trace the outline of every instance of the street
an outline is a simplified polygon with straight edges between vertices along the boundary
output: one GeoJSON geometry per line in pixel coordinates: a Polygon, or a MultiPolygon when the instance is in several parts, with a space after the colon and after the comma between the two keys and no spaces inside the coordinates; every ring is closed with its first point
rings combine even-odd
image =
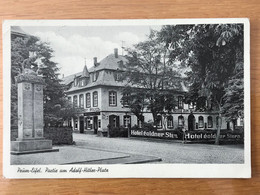
{"type": "Polygon", "coordinates": [[[162,159],[161,163],[185,163],[189,164],[196,163],[204,163],[202,164],[211,163],[232,163],[237,164],[244,163],[244,150],[243,145],[225,145],[203,144],[184,144],[179,141],[175,140],[172,141],[164,140],[128,138],[115,138],[99,137],[95,135],[84,134],[74,133],[73,138],[76,143],[76,146],[84,147],[85,148],[98,149],[108,151],[120,152],[132,154],[137,154],[141,155],[154,156],[162,159]]]}

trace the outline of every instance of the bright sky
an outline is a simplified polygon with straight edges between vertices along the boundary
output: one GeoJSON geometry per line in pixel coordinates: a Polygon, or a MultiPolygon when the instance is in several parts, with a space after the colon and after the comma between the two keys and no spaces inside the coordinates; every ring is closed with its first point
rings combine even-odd
{"type": "Polygon", "coordinates": [[[39,37],[42,41],[49,42],[51,47],[54,51],[54,56],[53,61],[57,62],[60,69],[60,74],[66,76],[82,71],[85,63],[85,57],[88,69],[93,65],[93,57],[97,57],[99,61],[108,55],[114,52],[114,48],[119,48],[119,54],[122,54],[122,41],[124,41],[124,47],[130,47],[134,44],[139,42],[145,40],[151,29],[160,30],[162,26],[115,26],[71,27],[66,26],[52,27],[32,26],[34,27],[22,26],[20,27],[27,33],[39,37]]]}

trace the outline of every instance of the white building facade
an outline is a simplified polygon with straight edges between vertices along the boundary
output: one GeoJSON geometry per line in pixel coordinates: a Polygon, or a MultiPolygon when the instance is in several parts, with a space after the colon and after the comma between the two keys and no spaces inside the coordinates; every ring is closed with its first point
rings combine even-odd
{"type": "MultiPolygon", "coordinates": [[[[122,88],[126,85],[126,81],[119,79],[122,72],[120,68],[120,63],[126,63],[126,60],[124,56],[118,55],[118,51],[116,48],[114,52],[99,62],[94,57],[94,65],[88,71],[86,64],[82,72],[68,76],[63,78],[63,82],[67,87],[66,95],[76,108],[77,107],[82,108],[83,111],[69,121],[66,122],[73,127],[73,130],[79,131],[82,133],[89,131],[95,134],[105,132],[108,130],[108,125],[115,127],[125,127],[137,125],[140,126],[140,123],[135,115],[131,113],[129,108],[124,107],[121,100],[122,96],[122,88]]],[[[216,112],[198,112],[190,105],[183,103],[183,95],[188,92],[183,86],[180,92],[172,95],[178,96],[178,105],[174,111],[166,116],[162,117],[162,119],[158,124],[158,129],[163,131],[163,121],[165,121],[165,126],[167,130],[174,130],[178,127],[183,127],[188,130],[217,129],[218,124],[217,119],[218,116],[216,112]]],[[[148,110],[143,113],[145,123],[152,120],[152,115],[148,110]]],[[[233,129],[233,124],[227,123],[223,118],[221,129],[233,129]]],[[[237,126],[241,125],[238,120],[237,126]]]]}

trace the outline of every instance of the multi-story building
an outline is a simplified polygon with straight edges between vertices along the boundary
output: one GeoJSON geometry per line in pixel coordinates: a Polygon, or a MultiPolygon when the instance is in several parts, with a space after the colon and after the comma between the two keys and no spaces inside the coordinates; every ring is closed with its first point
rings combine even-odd
{"type": "MultiPolygon", "coordinates": [[[[109,55],[99,62],[95,56],[92,67],[88,70],[86,65],[84,66],[83,71],[63,78],[63,82],[67,87],[66,95],[75,107],[80,107],[83,111],[76,117],[67,122],[72,126],[74,130],[78,130],[82,133],[85,131],[94,131],[95,134],[99,131],[107,131],[108,125],[116,127],[122,126],[126,127],[140,124],[140,122],[134,114],[130,112],[129,108],[123,106],[121,99],[122,97],[122,89],[126,84],[126,80],[120,78],[122,71],[120,63],[126,63],[127,61],[125,57],[117,54],[119,50],[115,49],[113,54],[109,55]]],[[[184,93],[188,93],[188,90],[182,82],[178,86],[179,91],[172,95],[178,96],[178,105],[171,114],[168,114],[166,120],[166,126],[167,130],[173,130],[177,127],[184,127],[189,130],[216,129],[218,124],[217,119],[217,113],[213,111],[209,112],[196,112],[194,107],[183,102],[184,93]]],[[[152,119],[152,114],[146,110],[143,114],[145,123],[146,122],[152,119]]],[[[232,124],[222,121],[221,129],[233,128],[232,124]]],[[[158,129],[162,128],[162,120],[158,124],[158,129]]]]}

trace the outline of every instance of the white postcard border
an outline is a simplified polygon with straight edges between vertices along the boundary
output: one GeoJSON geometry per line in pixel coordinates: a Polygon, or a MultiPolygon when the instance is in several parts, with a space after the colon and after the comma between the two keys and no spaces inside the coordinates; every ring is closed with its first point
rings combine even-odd
{"type": "Polygon", "coordinates": [[[108,20],[6,20],[3,24],[3,123],[3,175],[7,178],[251,178],[251,173],[250,130],[251,126],[250,113],[250,27],[249,20],[246,18],[227,18],[223,19],[152,19],[108,20]],[[18,165],[10,165],[10,79],[11,53],[10,26],[62,26],[66,25],[71,26],[101,26],[148,25],[184,24],[218,24],[221,23],[244,23],[244,98],[245,118],[244,116],[245,125],[244,164],[143,164],[121,165],[18,165]],[[46,166],[50,169],[65,169],[69,170],[72,168],[79,169],[90,168],[97,169],[100,167],[109,171],[94,173],[90,172],[72,173],[45,173],[46,166]],[[37,169],[41,168],[42,173],[17,173],[18,167],[26,169],[37,169]]]}

